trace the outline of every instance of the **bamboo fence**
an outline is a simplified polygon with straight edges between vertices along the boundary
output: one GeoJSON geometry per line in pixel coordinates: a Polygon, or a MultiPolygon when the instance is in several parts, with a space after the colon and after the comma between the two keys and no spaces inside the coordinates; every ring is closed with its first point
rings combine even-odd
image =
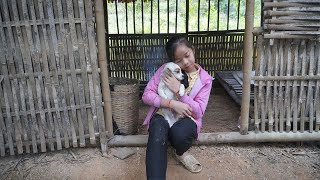
{"type": "Polygon", "coordinates": [[[257,45],[258,53],[258,60],[256,66],[256,76],[252,78],[255,82],[254,95],[254,123],[256,132],[274,131],[279,132],[318,132],[320,123],[320,43],[318,39],[319,31],[319,20],[320,2],[312,0],[299,0],[277,1],[265,0],[264,7],[265,20],[264,33],[258,37],[257,45]],[[271,28],[280,26],[285,28],[271,28]]]}
{"type": "MultiPolygon", "coordinates": [[[[160,65],[167,61],[164,47],[169,38],[176,34],[147,34],[141,35],[125,34],[114,35],[110,34],[109,37],[108,49],[110,74],[111,77],[123,77],[137,79],[147,82],[160,65]]],[[[213,77],[215,71],[236,71],[242,69],[243,43],[243,38],[244,34],[243,31],[215,31],[217,32],[197,33],[184,34],[195,47],[197,63],[198,63],[210,73],[213,77]]]]}
{"type": "Polygon", "coordinates": [[[255,105],[255,117],[254,115],[255,130],[263,132],[266,131],[287,132],[291,131],[295,132],[314,131],[318,132],[320,123],[320,47],[320,43],[317,41],[305,39],[273,39],[273,45],[270,45],[270,39],[263,39],[261,36],[258,40],[259,61],[256,68],[257,72],[256,76],[252,78],[255,82],[255,105]]]}
{"type": "Polygon", "coordinates": [[[307,39],[316,38],[320,33],[319,29],[320,27],[320,13],[320,1],[316,0],[264,0],[264,9],[263,18],[264,24],[263,26],[266,31],[264,34],[264,38],[275,38],[279,39],[288,38],[296,38],[307,39]]]}
{"type": "MultiPolygon", "coordinates": [[[[48,0],[27,1],[23,0],[0,0],[0,7],[0,84],[0,156],[28,153],[33,153],[51,151],[72,147],[83,147],[89,144],[97,144],[97,136],[103,139],[102,135],[105,130],[102,98],[100,84],[99,68],[97,62],[97,56],[93,9],[91,0],[56,1],[48,0]]],[[[106,141],[100,141],[101,145],[106,141]]]]}

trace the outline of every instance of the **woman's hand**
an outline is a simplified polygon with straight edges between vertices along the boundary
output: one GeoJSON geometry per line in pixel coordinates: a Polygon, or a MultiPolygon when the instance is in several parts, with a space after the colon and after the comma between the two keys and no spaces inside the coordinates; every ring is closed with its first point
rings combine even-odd
{"type": "Polygon", "coordinates": [[[175,78],[171,71],[167,70],[169,71],[165,71],[162,75],[162,79],[165,84],[172,92],[176,93],[180,91],[180,85],[181,85],[180,81],[175,78]]]}
{"type": "Polygon", "coordinates": [[[171,102],[171,108],[178,114],[182,115],[186,117],[192,116],[192,109],[189,105],[179,101],[173,100],[171,102]]]}

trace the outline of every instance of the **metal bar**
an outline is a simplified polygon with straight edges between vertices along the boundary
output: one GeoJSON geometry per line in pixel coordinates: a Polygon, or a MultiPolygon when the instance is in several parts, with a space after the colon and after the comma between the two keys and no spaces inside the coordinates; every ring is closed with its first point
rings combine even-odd
{"type": "Polygon", "coordinates": [[[117,34],[121,34],[119,32],[119,24],[118,11],[118,5],[117,7],[118,1],[115,1],[115,6],[116,14],[116,18],[117,30],[117,34]]]}
{"type": "Polygon", "coordinates": [[[237,16],[237,31],[239,28],[240,14],[240,6],[241,0],[238,0],[238,6],[237,11],[238,9],[237,16]]]}
{"type": "Polygon", "coordinates": [[[150,24],[150,26],[151,24],[150,29],[152,35],[152,27],[153,13],[153,1],[151,0],[151,13],[150,24]]]}
{"type": "Polygon", "coordinates": [[[129,3],[125,3],[125,7],[126,19],[126,34],[128,34],[128,8],[127,4],[129,3]]]}
{"type": "Polygon", "coordinates": [[[158,32],[160,35],[160,0],[158,0],[158,32]]]}
{"type": "Polygon", "coordinates": [[[189,0],[186,0],[186,34],[188,34],[189,30],[189,0]]]}
{"type": "Polygon", "coordinates": [[[220,0],[218,0],[217,4],[218,2],[217,7],[217,21],[216,19],[217,25],[217,31],[219,31],[219,22],[220,16],[219,18],[220,14],[220,0]]]}
{"type": "Polygon", "coordinates": [[[200,0],[198,0],[198,33],[200,30],[200,0]]]}
{"type": "Polygon", "coordinates": [[[135,21],[135,1],[133,1],[133,22],[134,30],[134,34],[136,34],[136,30],[135,21]]]}
{"type": "Polygon", "coordinates": [[[141,5],[142,19],[142,34],[144,34],[144,14],[143,7],[144,3],[142,2],[145,0],[141,0],[141,5]]]}
{"type": "Polygon", "coordinates": [[[228,4],[227,13],[227,30],[229,30],[229,25],[230,11],[230,0],[228,0],[228,4]]]}
{"type": "Polygon", "coordinates": [[[211,4],[211,0],[208,0],[208,17],[207,30],[208,32],[210,29],[210,14],[211,4]]]}
{"type": "Polygon", "coordinates": [[[169,33],[169,0],[167,2],[167,33],[169,33]]]}
{"type": "Polygon", "coordinates": [[[175,25],[175,33],[177,33],[177,26],[178,12],[178,0],[176,0],[176,12],[175,25]]]}

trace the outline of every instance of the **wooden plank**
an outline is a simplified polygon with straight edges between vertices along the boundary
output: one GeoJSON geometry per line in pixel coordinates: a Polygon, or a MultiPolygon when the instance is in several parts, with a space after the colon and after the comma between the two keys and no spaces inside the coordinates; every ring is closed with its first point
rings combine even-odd
{"type": "Polygon", "coordinates": [[[301,3],[285,2],[264,2],[264,8],[279,7],[277,8],[281,7],[279,8],[284,7],[311,7],[314,5],[310,4],[301,3]]]}
{"type": "MultiPolygon", "coordinates": [[[[22,73],[16,74],[9,74],[9,79],[16,79],[27,78],[28,76],[28,74],[23,72],[22,73]]],[[[33,77],[43,76],[46,74],[43,72],[34,72],[33,75],[33,77]]],[[[65,71],[66,75],[70,75],[72,73],[71,70],[65,69],[65,71]]],[[[81,74],[82,72],[82,70],[80,69],[75,69],[75,73],[77,74],[81,74]]],[[[62,76],[62,70],[60,70],[55,73],[59,76],[62,76]]],[[[86,73],[91,74],[92,72],[92,70],[91,69],[87,69],[86,73]]],[[[48,76],[52,76],[54,75],[53,72],[49,72],[48,76]]],[[[64,47],[64,45],[60,44],[59,43],[59,48],[60,46],[64,47]]],[[[100,72],[100,68],[98,68],[98,72],[100,72]]],[[[39,31],[41,30],[40,28],[39,31]]]]}
{"type": "MultiPolygon", "coordinates": [[[[320,79],[316,81],[315,100],[314,98],[315,103],[315,107],[314,108],[316,112],[315,111],[316,115],[316,120],[315,131],[318,132],[319,132],[320,122],[320,79]]],[[[318,52],[317,63],[317,75],[320,75],[320,43],[318,43],[320,42],[316,43],[316,47],[317,47],[315,51],[318,52]]]]}
{"type": "MultiPolygon", "coordinates": [[[[46,26],[47,25],[43,24],[38,28],[40,42],[41,46],[41,55],[43,64],[43,68],[44,74],[43,72],[44,80],[44,100],[46,103],[44,104],[46,109],[42,110],[45,111],[48,124],[47,132],[47,139],[49,139],[53,138],[53,132],[55,131],[51,108],[51,104],[53,104],[52,90],[52,86],[51,75],[53,76],[53,72],[52,74],[50,74],[49,69],[49,63],[47,58],[49,57],[50,53],[49,54],[50,49],[48,43],[49,43],[46,26]]],[[[44,21],[44,17],[43,6],[42,0],[40,0],[37,7],[41,7],[37,9],[39,10],[39,12],[40,20],[44,21]]],[[[60,134],[59,131],[56,135],[57,143],[57,147],[61,146],[60,134]]],[[[54,151],[55,147],[53,142],[48,142],[51,151],[54,151]]]]}
{"type": "MultiPolygon", "coordinates": [[[[268,113],[267,112],[268,120],[268,132],[272,132],[273,130],[274,121],[273,112],[273,107],[271,95],[272,94],[271,89],[271,81],[267,81],[266,94],[266,107],[265,107],[268,113]]],[[[273,49],[274,45],[271,47],[269,44],[266,48],[267,54],[268,52],[267,67],[267,76],[272,76],[273,68],[273,63],[272,65],[273,59],[273,49]]]]}
{"type": "MultiPolygon", "coordinates": [[[[261,82],[259,82],[258,95],[258,103],[260,106],[260,117],[261,121],[260,126],[261,126],[260,128],[261,132],[264,132],[265,130],[265,108],[264,93],[263,88],[261,84],[261,82]]],[[[259,65],[259,70],[258,74],[259,76],[263,76],[264,75],[263,73],[265,69],[264,69],[266,61],[265,58],[266,55],[264,51],[262,49],[260,53],[261,55],[261,57],[259,65]]],[[[265,44],[262,44],[262,47],[265,47],[265,44]]],[[[257,124],[255,125],[257,126],[257,124]]],[[[259,127],[255,127],[257,128],[259,127]]]]}
{"type": "MultiPolygon", "coordinates": [[[[0,156],[5,156],[5,136],[6,128],[4,120],[2,113],[2,108],[0,110],[0,156]]],[[[3,35],[3,28],[0,28],[0,54],[2,54],[2,56],[0,56],[0,60],[1,64],[4,66],[6,64],[2,64],[4,62],[6,62],[5,55],[6,55],[4,47],[5,44],[3,40],[4,39],[3,35]]],[[[2,96],[3,97],[4,95],[2,91],[2,90],[4,86],[2,86],[2,81],[4,77],[5,76],[1,75],[0,86],[0,96],[2,96]]],[[[2,107],[4,106],[5,102],[2,101],[4,101],[3,98],[0,98],[0,107],[2,107]]],[[[2,19],[1,14],[0,12],[0,19],[2,19]]],[[[2,70],[2,66],[1,69],[2,73],[3,72],[2,70]]]]}
{"type": "MultiPolygon", "coordinates": [[[[19,96],[20,94],[20,102],[21,110],[20,108],[19,113],[22,123],[21,131],[23,138],[23,139],[26,143],[25,144],[25,149],[26,153],[30,153],[30,142],[28,137],[29,135],[27,134],[31,134],[31,130],[29,125],[28,118],[26,112],[27,110],[26,103],[29,99],[25,97],[28,97],[27,86],[25,78],[29,76],[28,72],[24,78],[20,78],[20,82],[18,83],[20,91],[19,96]]],[[[18,43],[16,43],[16,49],[18,53],[17,54],[16,62],[19,68],[19,74],[23,73],[24,72],[23,61],[26,57],[26,55],[23,37],[22,38],[21,30],[20,28],[16,28],[16,39],[18,39],[18,43]]],[[[17,80],[17,78],[12,78],[13,82],[17,80]]],[[[11,114],[12,117],[15,114],[11,114]]],[[[32,137],[35,139],[35,136],[32,137]]]]}
{"type": "MultiPolygon", "coordinates": [[[[14,128],[12,124],[12,117],[10,115],[10,108],[8,96],[8,92],[7,92],[10,87],[9,84],[8,79],[6,83],[5,81],[5,88],[3,89],[5,105],[5,111],[7,115],[6,122],[5,120],[7,131],[7,144],[9,144],[10,154],[10,155],[14,155],[14,144],[12,135],[13,133],[14,128]]],[[[4,69],[3,67],[2,70],[4,69]]],[[[5,80],[6,82],[6,79],[5,80]]]]}
{"type": "MultiPolygon", "coordinates": [[[[15,66],[14,61],[15,56],[20,56],[19,52],[18,51],[14,51],[15,46],[14,41],[14,35],[11,27],[8,27],[6,32],[5,30],[1,28],[2,40],[4,47],[6,47],[6,55],[8,63],[8,65],[4,58],[2,60],[2,65],[3,63],[2,69],[4,76],[5,74],[4,83],[4,95],[6,108],[6,112],[8,117],[6,118],[7,132],[7,139],[8,137],[7,143],[9,143],[10,155],[14,155],[13,144],[11,146],[11,143],[13,143],[12,137],[14,130],[14,128],[11,123],[12,123],[12,119],[10,115],[11,110],[10,109],[14,110],[13,96],[11,90],[10,92],[11,87],[11,83],[8,77],[10,71],[11,74],[16,74],[15,66]],[[6,65],[7,64],[8,66],[8,70],[6,66],[6,65]]],[[[2,1],[3,8],[4,10],[3,17],[4,21],[10,22],[9,14],[9,10],[12,14],[12,10],[8,6],[6,1],[2,1]]],[[[17,79],[13,79],[16,85],[17,83],[17,79]]],[[[17,124],[15,123],[14,122],[14,126],[17,124]]],[[[18,151],[21,152],[21,149],[18,151]]]]}
{"type": "MultiPolygon", "coordinates": [[[[279,132],[283,132],[284,116],[284,104],[283,97],[284,99],[283,90],[284,82],[282,81],[280,81],[279,86],[279,99],[278,97],[279,103],[278,101],[280,114],[279,121],[279,132]]],[[[279,47],[279,52],[280,64],[279,75],[282,76],[284,75],[284,59],[283,44],[283,40],[280,40],[279,47]]]]}
{"type": "Polygon", "coordinates": [[[303,11],[295,11],[285,10],[287,11],[279,10],[280,11],[274,10],[266,10],[268,11],[264,11],[264,15],[265,17],[276,16],[280,17],[283,16],[300,15],[315,15],[318,13],[313,12],[309,11],[311,12],[303,11]]]}
{"type": "MultiPolygon", "coordinates": [[[[56,76],[57,78],[56,71],[57,71],[55,58],[58,58],[54,55],[58,54],[56,47],[56,38],[55,27],[52,23],[54,15],[53,14],[53,8],[51,3],[50,2],[46,2],[44,10],[45,12],[39,12],[44,14],[48,14],[49,20],[49,27],[47,27],[43,26],[43,30],[44,34],[46,49],[48,53],[49,51],[48,57],[49,57],[48,61],[45,65],[44,68],[48,75],[49,69],[50,67],[53,71],[53,80],[52,82],[51,77],[46,78],[50,83],[48,89],[49,96],[52,96],[53,107],[54,106],[57,110],[59,106],[58,104],[59,100],[57,96],[57,89],[59,89],[59,84],[57,81],[56,76]]],[[[53,118],[53,122],[52,124],[54,127],[55,136],[57,145],[57,150],[61,150],[62,148],[61,140],[60,125],[61,119],[60,112],[56,110],[52,114],[53,118]]],[[[39,1],[40,4],[43,1],[39,1]]]]}
{"type": "MultiPolygon", "coordinates": [[[[22,132],[21,122],[20,117],[18,113],[19,113],[19,103],[16,90],[17,91],[18,89],[19,91],[17,81],[12,81],[11,83],[11,87],[14,106],[14,112],[17,114],[15,115],[17,116],[13,117],[14,127],[15,141],[17,149],[18,154],[22,154],[23,153],[22,138],[21,136],[22,132]]],[[[4,91],[6,91],[5,89],[4,91]]]]}
{"type": "MultiPolygon", "coordinates": [[[[286,113],[286,132],[289,132],[291,129],[291,124],[289,120],[291,117],[291,99],[292,97],[290,96],[291,92],[291,87],[290,89],[289,83],[290,82],[286,81],[285,92],[285,100],[284,104],[286,113]]],[[[291,76],[291,68],[292,70],[291,64],[292,66],[291,59],[291,40],[286,40],[285,42],[285,46],[284,59],[286,63],[286,68],[287,66],[286,72],[285,70],[287,76],[291,76]]]]}
{"type": "MultiPolygon", "coordinates": [[[[69,143],[69,134],[67,129],[68,125],[68,121],[67,116],[66,117],[64,112],[63,117],[58,110],[58,109],[63,100],[64,102],[65,100],[64,95],[61,91],[59,78],[55,73],[54,78],[53,76],[55,88],[53,88],[53,96],[55,100],[54,102],[56,110],[57,121],[57,125],[56,125],[62,132],[64,140],[64,146],[65,148],[69,148],[70,144],[69,143]]],[[[55,56],[50,58],[51,60],[52,68],[55,71],[59,70],[58,69],[57,63],[58,65],[60,61],[58,54],[59,54],[58,45],[57,29],[56,28],[53,24],[53,19],[59,15],[55,15],[53,14],[57,12],[57,4],[50,4],[50,2],[47,6],[47,10],[50,24],[51,39],[54,52],[55,56]]]]}
{"type": "MultiPolygon", "coordinates": [[[[6,152],[5,151],[5,144],[4,139],[5,141],[5,135],[6,127],[4,121],[4,119],[2,115],[2,108],[0,111],[0,155],[1,157],[5,156],[6,152]]],[[[3,96],[2,88],[1,81],[0,84],[0,96],[3,96]]],[[[3,107],[3,98],[0,98],[0,107],[3,107]]],[[[3,54],[4,54],[3,52],[2,45],[0,45],[0,53],[3,54]]],[[[0,58],[5,58],[2,56],[0,56],[0,58]]],[[[1,60],[0,60],[1,63],[3,61],[1,60]]]]}
{"type": "MultiPolygon", "coordinates": [[[[13,27],[22,27],[27,25],[30,26],[36,26],[49,25],[49,22],[47,21],[42,21],[38,19],[30,21],[28,20],[23,20],[23,17],[20,17],[22,18],[18,21],[0,22],[0,27],[9,27],[10,25],[11,29],[13,27]]],[[[60,20],[56,19],[55,19],[53,23],[56,25],[59,25],[61,23],[65,24],[69,24],[69,20],[67,19],[63,19],[62,22],[60,20]]],[[[85,19],[75,18],[75,23],[81,23],[81,21],[85,21],[86,22],[90,20],[85,19]]],[[[38,10],[38,9],[39,8],[35,9],[38,10]]],[[[20,11],[22,11],[21,9],[20,11]]],[[[21,14],[20,16],[22,16],[21,14]]],[[[22,7],[21,8],[22,10],[22,7]]]]}
{"type": "Polygon", "coordinates": [[[281,31],[285,30],[290,31],[288,30],[295,31],[317,31],[317,27],[300,27],[293,24],[278,25],[272,24],[265,24],[264,27],[264,29],[271,30],[281,30],[281,31]]]}
{"type": "MultiPolygon", "coordinates": [[[[278,91],[279,93],[278,81],[273,81],[273,99],[274,117],[274,127],[275,127],[274,131],[277,132],[279,131],[279,109],[278,98],[279,96],[278,91]]],[[[274,76],[277,77],[279,72],[279,40],[275,40],[274,43],[273,55],[274,63],[274,76]]]]}
{"type": "Polygon", "coordinates": [[[289,16],[290,17],[285,16],[287,17],[280,19],[281,18],[275,19],[265,19],[265,24],[281,24],[286,25],[290,24],[290,26],[304,26],[308,27],[312,26],[316,27],[320,26],[320,23],[318,23],[315,21],[320,19],[320,16],[311,16],[303,18],[299,17],[300,18],[296,18],[289,16]]]}
{"type": "MultiPolygon", "coordinates": [[[[60,66],[61,67],[57,69],[61,71],[62,80],[62,84],[63,88],[61,88],[62,92],[62,106],[64,107],[63,114],[63,124],[65,127],[65,132],[69,133],[70,134],[71,132],[72,140],[72,146],[74,147],[78,147],[78,144],[76,136],[76,131],[74,126],[74,122],[76,122],[76,116],[72,116],[72,113],[71,116],[71,121],[69,117],[68,106],[69,105],[71,105],[69,88],[66,66],[67,60],[66,62],[65,57],[69,57],[68,56],[67,48],[65,46],[67,45],[66,36],[65,24],[63,22],[63,3],[62,5],[60,1],[57,1],[57,10],[58,14],[57,19],[59,19],[59,28],[57,29],[58,39],[58,47],[57,47],[59,54],[60,66]]],[[[76,111],[74,108],[74,112],[76,111]]],[[[72,73],[71,71],[70,74],[72,73]]]]}
{"type": "MultiPolygon", "coordinates": [[[[259,125],[260,123],[258,121],[260,113],[259,94],[260,96],[261,87],[259,82],[258,84],[255,80],[254,95],[254,116],[255,132],[258,133],[259,131],[259,125]]],[[[262,35],[259,35],[257,39],[257,63],[255,64],[255,68],[258,76],[259,74],[260,76],[260,68],[262,67],[261,64],[262,63],[261,61],[264,55],[263,46],[263,40],[262,35]]]]}
{"type": "MultiPolygon", "coordinates": [[[[39,53],[41,52],[40,47],[40,41],[38,35],[38,28],[36,27],[32,27],[28,25],[26,25],[27,36],[29,48],[30,48],[31,56],[31,61],[33,60],[32,64],[34,68],[34,71],[41,71],[40,62],[40,55],[39,53]],[[33,41],[33,38],[35,38],[35,41],[33,41]],[[33,37],[33,33],[34,31],[34,35],[33,37]]],[[[43,84],[41,87],[40,83],[42,83],[42,77],[40,76],[34,79],[33,77],[30,84],[35,86],[32,89],[33,93],[36,98],[34,98],[34,100],[38,99],[37,103],[33,101],[36,111],[36,108],[41,109],[39,108],[43,109],[42,103],[41,92],[43,92],[43,84]]],[[[41,152],[46,152],[46,147],[45,136],[44,131],[46,131],[46,126],[45,115],[42,111],[39,117],[35,115],[34,115],[36,119],[40,118],[39,123],[35,122],[38,126],[36,127],[39,128],[39,134],[41,145],[41,152]]],[[[29,13],[30,11],[30,16],[28,16],[27,2],[24,0],[22,2],[22,12],[24,15],[24,20],[26,20],[35,21],[36,19],[34,10],[34,6],[33,2],[30,2],[29,7],[30,5],[29,13]]],[[[18,15],[16,11],[15,15],[17,19],[18,15]]],[[[17,4],[14,1],[13,4],[17,4]]],[[[28,75],[32,77],[32,74],[28,75]]]]}
{"type": "MultiPolygon", "coordinates": [[[[37,141],[37,137],[39,132],[39,128],[37,122],[37,118],[34,112],[35,112],[36,106],[35,102],[36,98],[36,93],[37,95],[36,88],[35,79],[33,75],[34,70],[33,69],[33,64],[32,60],[36,58],[38,58],[35,52],[36,52],[34,48],[33,43],[32,31],[31,26],[27,25],[25,28],[21,29],[22,37],[20,44],[24,44],[24,47],[21,46],[21,49],[24,48],[25,52],[23,50],[24,56],[25,57],[24,64],[25,72],[28,73],[28,79],[26,84],[27,96],[29,99],[29,109],[31,113],[31,117],[29,117],[29,119],[31,118],[32,124],[31,128],[32,146],[33,152],[36,153],[38,152],[37,141]]],[[[29,20],[29,17],[28,10],[26,10],[26,2],[23,2],[24,4],[22,15],[24,20],[29,20]]],[[[44,137],[44,133],[39,135],[43,138],[44,137]]],[[[19,28],[17,28],[19,34],[19,28]]]]}
{"type": "MultiPolygon", "coordinates": [[[[83,43],[79,44],[80,48],[80,57],[81,63],[80,61],[82,71],[81,75],[84,83],[84,94],[83,98],[80,99],[81,104],[85,104],[85,103],[90,101],[89,90],[89,82],[88,78],[87,69],[89,69],[90,60],[90,50],[88,46],[88,40],[86,24],[81,22],[81,26],[78,32],[78,37],[82,37],[82,42],[83,43]]],[[[89,131],[90,139],[90,144],[95,144],[96,142],[95,136],[94,125],[92,114],[90,111],[86,112],[86,109],[82,109],[82,112],[84,112],[84,114],[88,114],[86,115],[88,123],[87,126],[89,131]]],[[[79,9],[80,17],[81,19],[85,19],[84,3],[79,3],[79,9]]]]}
{"type": "Polygon", "coordinates": [[[285,2],[298,3],[302,3],[313,4],[311,3],[319,4],[320,3],[319,0],[276,0],[279,2],[283,2],[284,1],[285,2]]]}
{"type": "MultiPolygon", "coordinates": [[[[89,44],[90,54],[91,66],[93,70],[92,76],[94,93],[96,109],[97,113],[98,129],[99,129],[100,137],[101,148],[102,152],[106,152],[107,148],[106,137],[105,126],[104,115],[102,105],[102,98],[101,94],[100,81],[98,72],[97,59],[94,29],[93,22],[91,21],[87,23],[87,27],[89,44]]],[[[91,19],[93,18],[92,9],[92,2],[89,0],[85,0],[85,7],[86,16],[87,18],[91,19]]]]}
{"type": "MultiPolygon", "coordinates": [[[[67,41],[68,52],[69,56],[70,70],[71,68],[72,72],[76,69],[76,67],[75,63],[80,61],[79,53],[79,49],[77,41],[77,36],[75,26],[73,19],[74,12],[73,7],[72,1],[68,1],[67,3],[68,17],[70,21],[69,27],[70,35],[67,41]]],[[[82,119],[87,117],[82,115],[86,113],[84,113],[82,109],[81,111],[77,111],[77,117],[79,130],[80,142],[80,147],[85,147],[84,128],[83,123],[84,119],[82,119]]],[[[79,89],[79,82],[75,73],[71,73],[73,91],[75,99],[75,104],[80,104],[80,97],[78,96],[81,96],[78,87],[79,89]]]]}
{"type": "MultiPolygon", "coordinates": [[[[61,128],[63,132],[64,136],[64,143],[66,148],[69,148],[70,144],[69,143],[69,134],[73,134],[72,133],[69,117],[69,114],[67,110],[67,103],[68,99],[65,97],[69,97],[68,87],[65,87],[68,85],[67,82],[65,70],[64,71],[65,63],[64,59],[67,55],[67,53],[64,53],[64,45],[63,41],[65,41],[64,25],[60,21],[64,18],[63,17],[62,5],[60,1],[57,1],[53,6],[53,11],[55,15],[55,19],[59,19],[60,23],[59,24],[56,29],[55,28],[57,34],[56,39],[57,44],[54,44],[56,49],[59,53],[57,60],[59,61],[55,62],[61,66],[57,65],[57,70],[62,72],[62,81],[58,75],[56,78],[58,82],[59,80],[60,86],[59,92],[60,91],[59,97],[61,101],[60,101],[59,105],[60,107],[64,107],[64,109],[61,114],[61,128]]],[[[74,138],[73,136],[73,140],[74,142],[74,138]]],[[[76,135],[71,135],[74,136],[76,135]]]]}
{"type": "MultiPolygon", "coordinates": [[[[298,103],[297,90],[297,86],[298,82],[295,80],[294,82],[293,80],[292,95],[292,100],[293,118],[293,132],[295,132],[296,133],[298,129],[297,128],[298,110],[298,103]]],[[[293,46],[293,61],[294,59],[293,65],[294,63],[293,71],[293,75],[296,76],[298,75],[298,46],[299,45],[295,44],[293,46]]]]}
{"type": "MultiPolygon", "coordinates": [[[[21,117],[18,115],[20,112],[20,106],[22,107],[22,111],[25,112],[26,108],[25,101],[25,94],[27,94],[26,87],[26,83],[24,79],[20,79],[20,82],[18,82],[18,79],[12,79],[11,83],[13,96],[15,117],[13,117],[14,124],[15,128],[16,143],[18,151],[18,154],[23,154],[22,139],[21,137],[22,135],[27,142],[27,146],[25,148],[27,153],[30,153],[29,141],[27,133],[28,129],[30,131],[28,127],[27,116],[23,113],[21,117]],[[19,103],[18,97],[19,99],[19,94],[21,97],[20,96],[21,101],[19,103]],[[22,126],[22,121],[24,125],[24,127],[22,127],[22,126]],[[19,93],[16,92],[19,91],[19,93]]],[[[12,34],[14,39],[19,41],[17,42],[19,43],[15,43],[16,49],[15,60],[17,71],[19,73],[24,71],[22,59],[22,55],[24,55],[21,48],[21,44],[23,44],[23,40],[21,40],[21,32],[20,28],[17,28],[13,29],[12,27],[12,34]]],[[[16,5],[16,1],[12,1],[13,6],[9,6],[11,7],[11,12],[9,13],[14,14],[12,18],[14,22],[18,22],[19,21],[18,12],[17,14],[18,9],[16,5]]],[[[16,71],[12,71],[13,74],[16,71]]]]}
{"type": "MultiPolygon", "coordinates": [[[[307,103],[306,101],[307,107],[307,111],[309,115],[310,120],[309,125],[309,132],[313,132],[314,124],[314,96],[313,98],[314,91],[313,87],[310,81],[308,82],[307,99],[307,103]]],[[[314,57],[315,53],[314,48],[314,44],[313,42],[309,42],[309,44],[311,45],[307,46],[309,51],[309,70],[308,74],[309,76],[313,76],[314,74],[314,65],[315,67],[314,61],[314,57]]]]}
{"type": "MultiPolygon", "coordinates": [[[[305,98],[304,81],[301,81],[300,89],[299,94],[299,100],[298,109],[301,109],[300,114],[301,121],[300,122],[300,132],[304,132],[305,122],[305,108],[306,102],[305,98]]],[[[301,74],[303,77],[306,73],[305,71],[306,63],[306,41],[302,39],[300,47],[300,51],[303,53],[299,54],[299,56],[302,56],[302,63],[301,74]]]]}

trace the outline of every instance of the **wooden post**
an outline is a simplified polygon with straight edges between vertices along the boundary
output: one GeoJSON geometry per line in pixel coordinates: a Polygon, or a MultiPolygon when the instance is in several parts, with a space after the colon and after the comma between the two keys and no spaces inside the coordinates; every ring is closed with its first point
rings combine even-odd
{"type": "Polygon", "coordinates": [[[240,129],[240,133],[244,135],[248,133],[248,122],[249,118],[250,102],[250,82],[252,69],[253,53],[253,36],[254,6],[254,0],[246,0],[246,5],[245,26],[244,45],[243,66],[243,91],[241,104],[241,108],[240,129]]]}
{"type": "Polygon", "coordinates": [[[95,0],[95,12],[96,16],[97,36],[98,60],[98,61],[100,69],[100,75],[101,81],[102,93],[104,104],[104,113],[105,123],[106,129],[108,133],[106,134],[110,137],[113,136],[112,116],[111,99],[110,91],[109,86],[109,81],[107,64],[106,55],[106,46],[105,31],[104,10],[103,4],[103,0],[95,0]]]}

